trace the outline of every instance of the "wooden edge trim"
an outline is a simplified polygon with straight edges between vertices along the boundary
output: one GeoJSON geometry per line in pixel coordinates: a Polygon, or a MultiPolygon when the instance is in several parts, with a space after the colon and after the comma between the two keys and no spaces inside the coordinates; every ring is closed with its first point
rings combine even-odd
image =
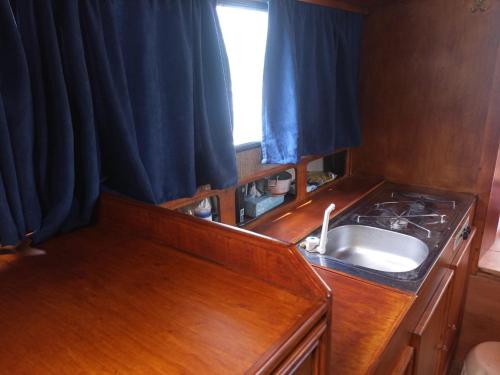
{"type": "MultiPolygon", "coordinates": [[[[244,229],[252,230],[267,222],[271,223],[275,222],[287,213],[303,205],[313,199],[316,194],[324,193],[326,189],[322,189],[320,188],[312,192],[306,194],[305,199],[296,199],[264,214],[256,220],[240,227],[244,229]]],[[[373,176],[380,179],[380,181],[376,183],[358,197],[350,202],[345,206],[333,211],[330,216],[330,220],[332,220],[336,217],[344,212],[381,186],[387,182],[380,176],[373,176]]],[[[346,176],[330,182],[324,185],[328,188],[335,189],[343,182],[344,182],[356,176],[346,176]]],[[[290,243],[296,243],[306,236],[304,235],[292,237],[290,239],[290,243]]],[[[321,226],[321,222],[319,226],[309,231],[311,232],[319,228],[321,226]]]]}
{"type": "Polygon", "coordinates": [[[454,275],[454,271],[450,269],[445,269],[445,274],[433,296],[429,302],[426,309],[414,330],[413,335],[418,337],[422,336],[428,325],[433,315],[441,300],[444,296],[446,291],[452,280],[454,275]]]}
{"type": "Polygon", "coordinates": [[[272,354],[266,361],[254,364],[248,373],[253,374],[259,373],[264,374],[273,373],[287,360],[290,355],[295,352],[297,347],[302,343],[309,338],[310,335],[320,330],[322,331],[319,335],[327,329],[327,322],[326,317],[327,311],[326,306],[322,306],[324,307],[318,310],[308,319],[304,325],[298,328],[294,328],[295,331],[291,330],[291,334],[287,340],[283,342],[278,346],[273,347],[274,352],[272,354]]]}
{"type": "Polygon", "coordinates": [[[415,350],[412,346],[406,346],[403,350],[396,364],[393,369],[392,369],[390,374],[393,375],[404,375],[409,365],[413,359],[415,350]]]}
{"type": "Polygon", "coordinates": [[[173,210],[189,205],[197,201],[202,200],[209,197],[218,196],[225,192],[224,190],[204,190],[195,194],[194,196],[186,198],[181,198],[173,200],[167,201],[158,205],[160,207],[161,207],[173,210]]]}
{"type": "Polygon", "coordinates": [[[270,164],[268,168],[264,168],[261,170],[249,176],[243,178],[238,181],[238,186],[240,186],[270,176],[289,169],[296,169],[299,164],[278,164],[274,165],[270,164]]]}
{"type": "Polygon", "coordinates": [[[332,292],[330,288],[324,281],[316,272],[311,264],[303,258],[303,257],[295,247],[293,244],[289,246],[289,250],[294,254],[293,260],[295,265],[298,269],[302,268],[306,277],[307,277],[310,284],[312,286],[317,290],[317,294],[324,295],[326,300],[332,300],[332,292]]]}
{"type": "Polygon", "coordinates": [[[97,226],[107,230],[113,230],[121,232],[134,232],[139,236],[181,250],[190,254],[221,265],[231,270],[263,281],[311,300],[319,299],[324,302],[330,298],[330,293],[309,264],[289,243],[225,224],[215,223],[152,205],[148,205],[128,199],[107,194],[103,194],[100,201],[97,226]],[[280,269],[266,269],[268,260],[274,262],[274,266],[280,269]],[[217,239],[217,243],[213,242],[205,243],[211,239],[217,239]],[[239,242],[243,246],[238,253],[239,242]]]}
{"type": "Polygon", "coordinates": [[[279,366],[275,371],[276,374],[290,374],[294,372],[302,359],[309,355],[312,351],[318,347],[320,343],[319,341],[321,337],[325,332],[327,327],[326,321],[324,320],[320,322],[296,348],[279,366]]]}
{"type": "Polygon", "coordinates": [[[366,15],[370,13],[369,7],[360,6],[362,5],[351,3],[353,2],[338,0],[298,0],[300,1],[332,8],[359,13],[366,15]]]}
{"type": "Polygon", "coordinates": [[[251,232],[245,230],[237,227],[222,223],[215,223],[188,215],[172,210],[165,210],[164,208],[150,204],[143,203],[135,200],[107,193],[102,193],[99,206],[98,225],[107,220],[118,220],[113,222],[114,226],[118,223],[120,218],[113,217],[111,210],[107,206],[114,203],[120,204],[124,204],[128,206],[134,207],[139,210],[146,210],[155,215],[160,215],[179,222],[190,225],[196,223],[197,226],[205,227],[207,231],[222,233],[226,237],[229,232],[238,233],[238,236],[243,236],[247,240],[253,243],[259,243],[264,240],[275,245],[288,247],[288,243],[259,233],[251,232]]]}

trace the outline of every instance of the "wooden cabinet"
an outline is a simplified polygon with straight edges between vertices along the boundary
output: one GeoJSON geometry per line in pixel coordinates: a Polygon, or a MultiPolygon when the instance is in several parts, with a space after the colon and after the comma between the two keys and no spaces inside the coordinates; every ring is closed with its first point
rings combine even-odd
{"type": "Polygon", "coordinates": [[[293,352],[274,372],[276,374],[313,375],[326,373],[324,367],[324,355],[326,354],[321,344],[321,342],[327,327],[325,320],[309,333],[309,334],[297,347],[293,352]]]}
{"type": "Polygon", "coordinates": [[[441,358],[448,350],[447,346],[444,344],[447,318],[447,309],[452,288],[452,283],[454,272],[453,270],[448,269],[433,296],[413,333],[413,344],[416,350],[415,375],[429,375],[439,373],[441,358]]]}
{"type": "Polygon", "coordinates": [[[461,325],[464,303],[466,295],[468,277],[470,250],[471,248],[470,241],[467,242],[456,256],[451,265],[450,268],[454,270],[454,275],[448,310],[445,333],[444,347],[448,349],[449,355],[441,357],[441,360],[438,373],[445,373],[448,367],[453,353],[458,340],[458,335],[461,325]]]}
{"type": "Polygon", "coordinates": [[[390,373],[392,375],[412,375],[413,373],[414,359],[414,355],[415,349],[411,346],[406,346],[399,357],[394,367],[390,373]]]}
{"type": "Polygon", "coordinates": [[[462,318],[463,305],[467,286],[471,241],[475,234],[475,230],[455,255],[444,276],[422,316],[413,333],[413,344],[416,350],[415,375],[443,374],[447,372],[457,341],[462,318]]]}

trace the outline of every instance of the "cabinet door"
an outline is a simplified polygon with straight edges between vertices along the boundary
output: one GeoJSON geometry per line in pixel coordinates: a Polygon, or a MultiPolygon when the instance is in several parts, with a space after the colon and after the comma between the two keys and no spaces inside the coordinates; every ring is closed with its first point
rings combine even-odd
{"type": "Polygon", "coordinates": [[[441,282],[415,329],[412,342],[416,352],[415,368],[414,375],[430,375],[439,373],[442,354],[447,349],[444,343],[446,333],[447,313],[447,309],[451,292],[451,284],[454,272],[451,270],[447,269],[441,282]]]}
{"type": "Polygon", "coordinates": [[[455,272],[453,284],[452,296],[450,304],[448,320],[449,326],[453,331],[458,330],[460,323],[467,285],[469,264],[469,260],[471,244],[471,241],[475,233],[475,228],[469,238],[459,253],[452,262],[451,267],[455,272]]]}
{"type": "Polygon", "coordinates": [[[460,251],[455,257],[450,267],[454,270],[454,275],[447,318],[446,331],[446,338],[443,349],[447,355],[443,355],[440,368],[440,374],[446,370],[458,338],[458,332],[461,326],[462,314],[467,287],[471,241],[475,233],[475,228],[471,235],[460,251]]]}

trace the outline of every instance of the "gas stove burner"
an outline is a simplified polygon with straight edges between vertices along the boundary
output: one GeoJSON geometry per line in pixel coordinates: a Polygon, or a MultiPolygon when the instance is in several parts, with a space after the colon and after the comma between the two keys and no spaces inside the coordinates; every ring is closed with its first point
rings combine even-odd
{"type": "Polygon", "coordinates": [[[406,229],[408,225],[408,221],[402,218],[394,218],[389,220],[390,222],[390,228],[394,230],[399,230],[406,229]]]}
{"type": "Polygon", "coordinates": [[[424,202],[418,201],[413,202],[409,203],[410,211],[415,213],[419,213],[424,211],[426,210],[426,206],[424,202]]]}
{"type": "MultiPolygon", "coordinates": [[[[389,201],[374,203],[371,210],[368,210],[365,215],[356,215],[355,219],[357,223],[374,221],[380,227],[398,231],[410,230],[409,227],[416,228],[425,234],[427,238],[431,238],[432,232],[427,226],[442,224],[446,223],[447,215],[436,211],[433,203],[430,204],[422,199],[414,200],[389,201]]],[[[420,195],[418,198],[422,198],[420,195]]]]}
{"type": "Polygon", "coordinates": [[[368,226],[395,232],[417,238],[429,245],[429,247],[434,247],[442,242],[444,237],[457,222],[459,215],[464,209],[464,198],[458,194],[434,191],[430,189],[414,190],[405,191],[405,187],[389,184],[385,187],[373,193],[362,203],[358,204],[351,210],[349,215],[336,221],[336,225],[345,224],[368,226]]]}

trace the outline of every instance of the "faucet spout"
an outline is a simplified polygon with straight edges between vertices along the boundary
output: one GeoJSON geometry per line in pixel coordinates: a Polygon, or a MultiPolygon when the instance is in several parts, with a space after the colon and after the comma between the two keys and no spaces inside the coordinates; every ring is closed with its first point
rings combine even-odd
{"type": "Polygon", "coordinates": [[[326,250],[327,240],[328,229],[329,219],[331,213],[336,207],[334,203],[331,203],[327,208],[324,213],[323,223],[321,232],[320,243],[316,251],[321,254],[325,254],[326,250]]]}

